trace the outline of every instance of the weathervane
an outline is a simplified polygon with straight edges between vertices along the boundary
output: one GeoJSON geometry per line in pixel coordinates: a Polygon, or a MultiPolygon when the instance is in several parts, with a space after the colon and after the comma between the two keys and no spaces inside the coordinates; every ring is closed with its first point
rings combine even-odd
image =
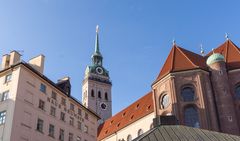
{"type": "Polygon", "coordinates": [[[225,36],[226,40],[229,40],[229,36],[228,33],[225,33],[225,36]]]}
{"type": "Polygon", "coordinates": [[[205,50],[204,52],[203,45],[201,43],[200,46],[201,52],[200,52],[203,57],[205,54],[205,50]]]}
{"type": "Polygon", "coordinates": [[[176,41],[177,40],[173,39],[172,44],[175,45],[176,45],[176,41]]]}

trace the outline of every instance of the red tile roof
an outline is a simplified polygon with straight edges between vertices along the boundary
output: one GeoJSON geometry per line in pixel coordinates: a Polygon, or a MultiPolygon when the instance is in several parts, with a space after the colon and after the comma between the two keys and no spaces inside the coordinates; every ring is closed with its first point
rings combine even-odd
{"type": "Polygon", "coordinates": [[[175,72],[185,70],[189,70],[199,68],[206,70],[207,68],[206,62],[205,58],[200,55],[197,54],[184,49],[176,45],[174,45],[171,50],[159,74],[155,82],[159,80],[171,72],[175,72]]]}
{"type": "Polygon", "coordinates": [[[132,123],[149,114],[153,112],[154,111],[153,104],[153,99],[152,92],[150,92],[144,96],[126,108],[118,113],[114,116],[105,121],[102,125],[99,126],[98,131],[98,140],[104,139],[106,137],[116,132],[132,123]]]}
{"type": "MultiPolygon", "coordinates": [[[[225,42],[217,48],[215,49],[214,50],[215,53],[219,53],[223,55],[224,56],[227,67],[227,70],[239,69],[240,67],[240,49],[230,40],[228,40],[225,42]]],[[[214,52],[210,52],[207,56],[207,57],[211,55],[214,52]]]]}

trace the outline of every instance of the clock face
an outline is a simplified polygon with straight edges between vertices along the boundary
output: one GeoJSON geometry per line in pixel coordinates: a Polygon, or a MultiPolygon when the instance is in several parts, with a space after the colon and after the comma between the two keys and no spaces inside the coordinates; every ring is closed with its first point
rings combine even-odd
{"type": "Polygon", "coordinates": [[[97,67],[96,70],[97,73],[99,74],[103,74],[103,69],[101,67],[97,67]]]}
{"type": "Polygon", "coordinates": [[[106,110],[107,108],[107,104],[105,103],[101,103],[101,105],[100,105],[103,110],[106,110]]]}

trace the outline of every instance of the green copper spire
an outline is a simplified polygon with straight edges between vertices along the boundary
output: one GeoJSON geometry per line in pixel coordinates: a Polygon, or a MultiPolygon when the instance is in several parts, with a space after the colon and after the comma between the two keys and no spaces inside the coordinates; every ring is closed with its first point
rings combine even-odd
{"type": "Polygon", "coordinates": [[[98,36],[99,30],[99,26],[97,24],[96,29],[96,34],[95,47],[95,53],[100,54],[99,47],[99,34],[98,36]]]}
{"type": "MultiPolygon", "coordinates": [[[[85,73],[86,74],[92,73],[94,74],[101,75],[109,77],[109,73],[103,66],[103,57],[100,52],[99,43],[99,27],[97,24],[96,29],[96,33],[95,48],[94,52],[91,57],[92,59],[92,65],[87,66],[85,73]]],[[[112,82],[108,82],[106,83],[110,83],[112,82]]]]}
{"type": "Polygon", "coordinates": [[[102,60],[103,58],[100,52],[99,45],[99,27],[97,24],[96,29],[96,35],[95,46],[95,50],[93,55],[92,56],[92,61],[94,65],[102,66],[102,60]]]}

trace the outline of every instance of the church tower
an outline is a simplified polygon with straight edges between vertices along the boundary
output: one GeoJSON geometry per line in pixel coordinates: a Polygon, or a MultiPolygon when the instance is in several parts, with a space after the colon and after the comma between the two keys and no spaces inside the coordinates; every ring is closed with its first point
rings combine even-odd
{"type": "Polygon", "coordinates": [[[112,84],[110,80],[109,73],[104,67],[103,64],[103,57],[100,52],[99,43],[99,29],[97,25],[96,29],[96,33],[95,50],[91,58],[92,58],[92,64],[86,67],[85,74],[83,82],[82,91],[82,99],[83,105],[97,113],[101,118],[103,122],[104,121],[112,116],[112,103],[111,90],[112,84]]]}

